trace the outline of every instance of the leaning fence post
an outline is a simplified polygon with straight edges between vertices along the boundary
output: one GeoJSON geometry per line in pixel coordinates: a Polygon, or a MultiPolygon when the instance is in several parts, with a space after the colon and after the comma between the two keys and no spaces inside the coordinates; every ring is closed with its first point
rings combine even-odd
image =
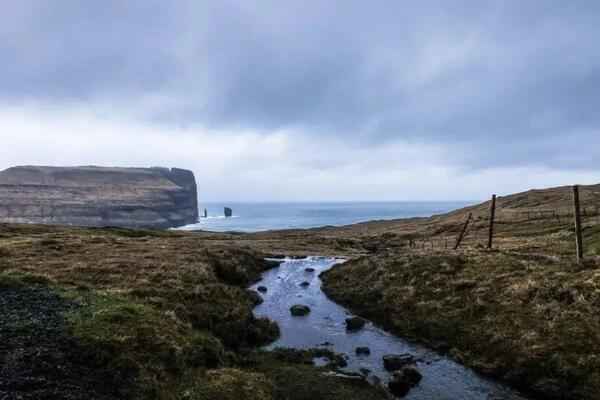
{"type": "Polygon", "coordinates": [[[457,239],[456,243],[454,247],[454,250],[457,250],[461,243],[465,234],[472,217],[472,213],[469,213],[466,221],[465,222],[463,227],[457,239]]]}
{"type": "Polygon", "coordinates": [[[492,196],[490,208],[489,225],[488,247],[488,249],[492,249],[493,239],[494,219],[495,219],[496,197],[495,193],[492,196]]]}
{"type": "Polygon", "coordinates": [[[575,228],[576,240],[577,262],[579,263],[583,258],[583,247],[581,227],[580,205],[579,192],[579,186],[575,185],[573,188],[573,193],[574,215],[575,228]]]}

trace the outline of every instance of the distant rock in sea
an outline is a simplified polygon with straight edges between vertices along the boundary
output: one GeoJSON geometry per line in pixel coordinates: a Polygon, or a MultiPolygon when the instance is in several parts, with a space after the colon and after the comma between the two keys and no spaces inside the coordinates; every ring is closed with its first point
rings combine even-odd
{"type": "Polygon", "coordinates": [[[225,217],[232,217],[233,213],[231,208],[227,207],[224,207],[224,213],[225,217]]]}
{"type": "Polygon", "coordinates": [[[113,226],[137,228],[170,228],[198,222],[197,189],[195,179],[191,171],[175,168],[113,168],[89,166],[72,167],[20,166],[10,168],[0,172],[0,222],[21,223],[61,224],[87,226],[113,226]]]}

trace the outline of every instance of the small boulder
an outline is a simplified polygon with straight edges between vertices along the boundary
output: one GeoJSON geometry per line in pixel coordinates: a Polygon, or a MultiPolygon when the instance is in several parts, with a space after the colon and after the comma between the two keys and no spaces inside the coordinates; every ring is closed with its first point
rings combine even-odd
{"type": "Polygon", "coordinates": [[[311,284],[309,282],[305,281],[299,284],[301,285],[299,286],[303,287],[307,287],[311,284]]]}
{"type": "Polygon", "coordinates": [[[355,350],[356,355],[370,355],[370,348],[365,346],[363,347],[357,347],[355,350]]]}
{"type": "Polygon", "coordinates": [[[257,290],[262,293],[266,293],[268,289],[266,288],[268,287],[263,286],[259,286],[258,285],[257,290]]]}
{"type": "Polygon", "coordinates": [[[305,267],[305,272],[311,273],[316,271],[315,270],[315,269],[311,267],[307,267],[306,269],[305,267]]]}
{"type": "Polygon", "coordinates": [[[345,320],[346,324],[346,329],[349,331],[355,331],[359,330],[363,328],[366,322],[365,320],[359,317],[350,317],[345,320]]]}
{"type": "Polygon", "coordinates": [[[393,372],[388,387],[392,393],[396,396],[401,397],[405,396],[412,388],[418,385],[422,378],[421,374],[416,367],[412,366],[406,366],[401,369],[397,371],[393,372]]]}
{"type": "Polygon", "coordinates": [[[405,353],[406,354],[392,355],[384,355],[383,360],[384,368],[390,372],[399,370],[406,366],[410,365],[415,363],[415,358],[411,354],[405,353]]]}
{"type": "Polygon", "coordinates": [[[304,305],[293,305],[290,309],[291,315],[294,316],[304,316],[310,313],[310,309],[308,306],[304,305]]]}

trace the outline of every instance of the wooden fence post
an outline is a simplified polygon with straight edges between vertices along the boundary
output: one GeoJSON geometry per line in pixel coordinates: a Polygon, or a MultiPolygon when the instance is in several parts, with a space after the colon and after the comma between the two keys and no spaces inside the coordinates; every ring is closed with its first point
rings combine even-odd
{"type": "Polygon", "coordinates": [[[496,200],[496,196],[494,193],[492,196],[490,208],[489,225],[488,245],[488,249],[492,249],[493,239],[493,233],[495,216],[496,200]]]}
{"type": "Polygon", "coordinates": [[[573,188],[574,217],[575,227],[576,240],[577,262],[580,263],[583,258],[583,247],[581,227],[580,205],[579,192],[579,186],[575,185],[573,188]]]}
{"type": "Polygon", "coordinates": [[[472,217],[472,213],[469,213],[466,221],[465,222],[463,227],[457,239],[456,243],[454,247],[454,250],[457,250],[459,247],[462,241],[467,229],[472,217]]]}

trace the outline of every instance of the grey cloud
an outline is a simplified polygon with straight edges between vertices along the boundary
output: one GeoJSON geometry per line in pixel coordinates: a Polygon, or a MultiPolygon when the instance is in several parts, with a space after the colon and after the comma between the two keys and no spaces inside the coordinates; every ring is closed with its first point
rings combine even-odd
{"type": "Polygon", "coordinates": [[[75,1],[50,2],[16,1],[4,10],[0,32],[0,83],[2,100],[31,99],[54,101],[90,100],[98,96],[127,102],[147,94],[159,94],[174,100],[161,110],[150,109],[145,116],[149,121],[168,124],[198,123],[226,131],[231,128],[272,130],[290,127],[307,135],[339,135],[364,146],[398,139],[446,145],[454,163],[480,168],[508,165],[543,165],[561,168],[591,168],[600,151],[600,112],[600,55],[598,51],[600,3],[593,1],[422,1],[415,4],[393,1],[364,2],[280,1],[212,1],[196,2],[128,1],[83,2],[75,1]],[[588,144],[575,159],[564,154],[576,139],[588,144]]]}

